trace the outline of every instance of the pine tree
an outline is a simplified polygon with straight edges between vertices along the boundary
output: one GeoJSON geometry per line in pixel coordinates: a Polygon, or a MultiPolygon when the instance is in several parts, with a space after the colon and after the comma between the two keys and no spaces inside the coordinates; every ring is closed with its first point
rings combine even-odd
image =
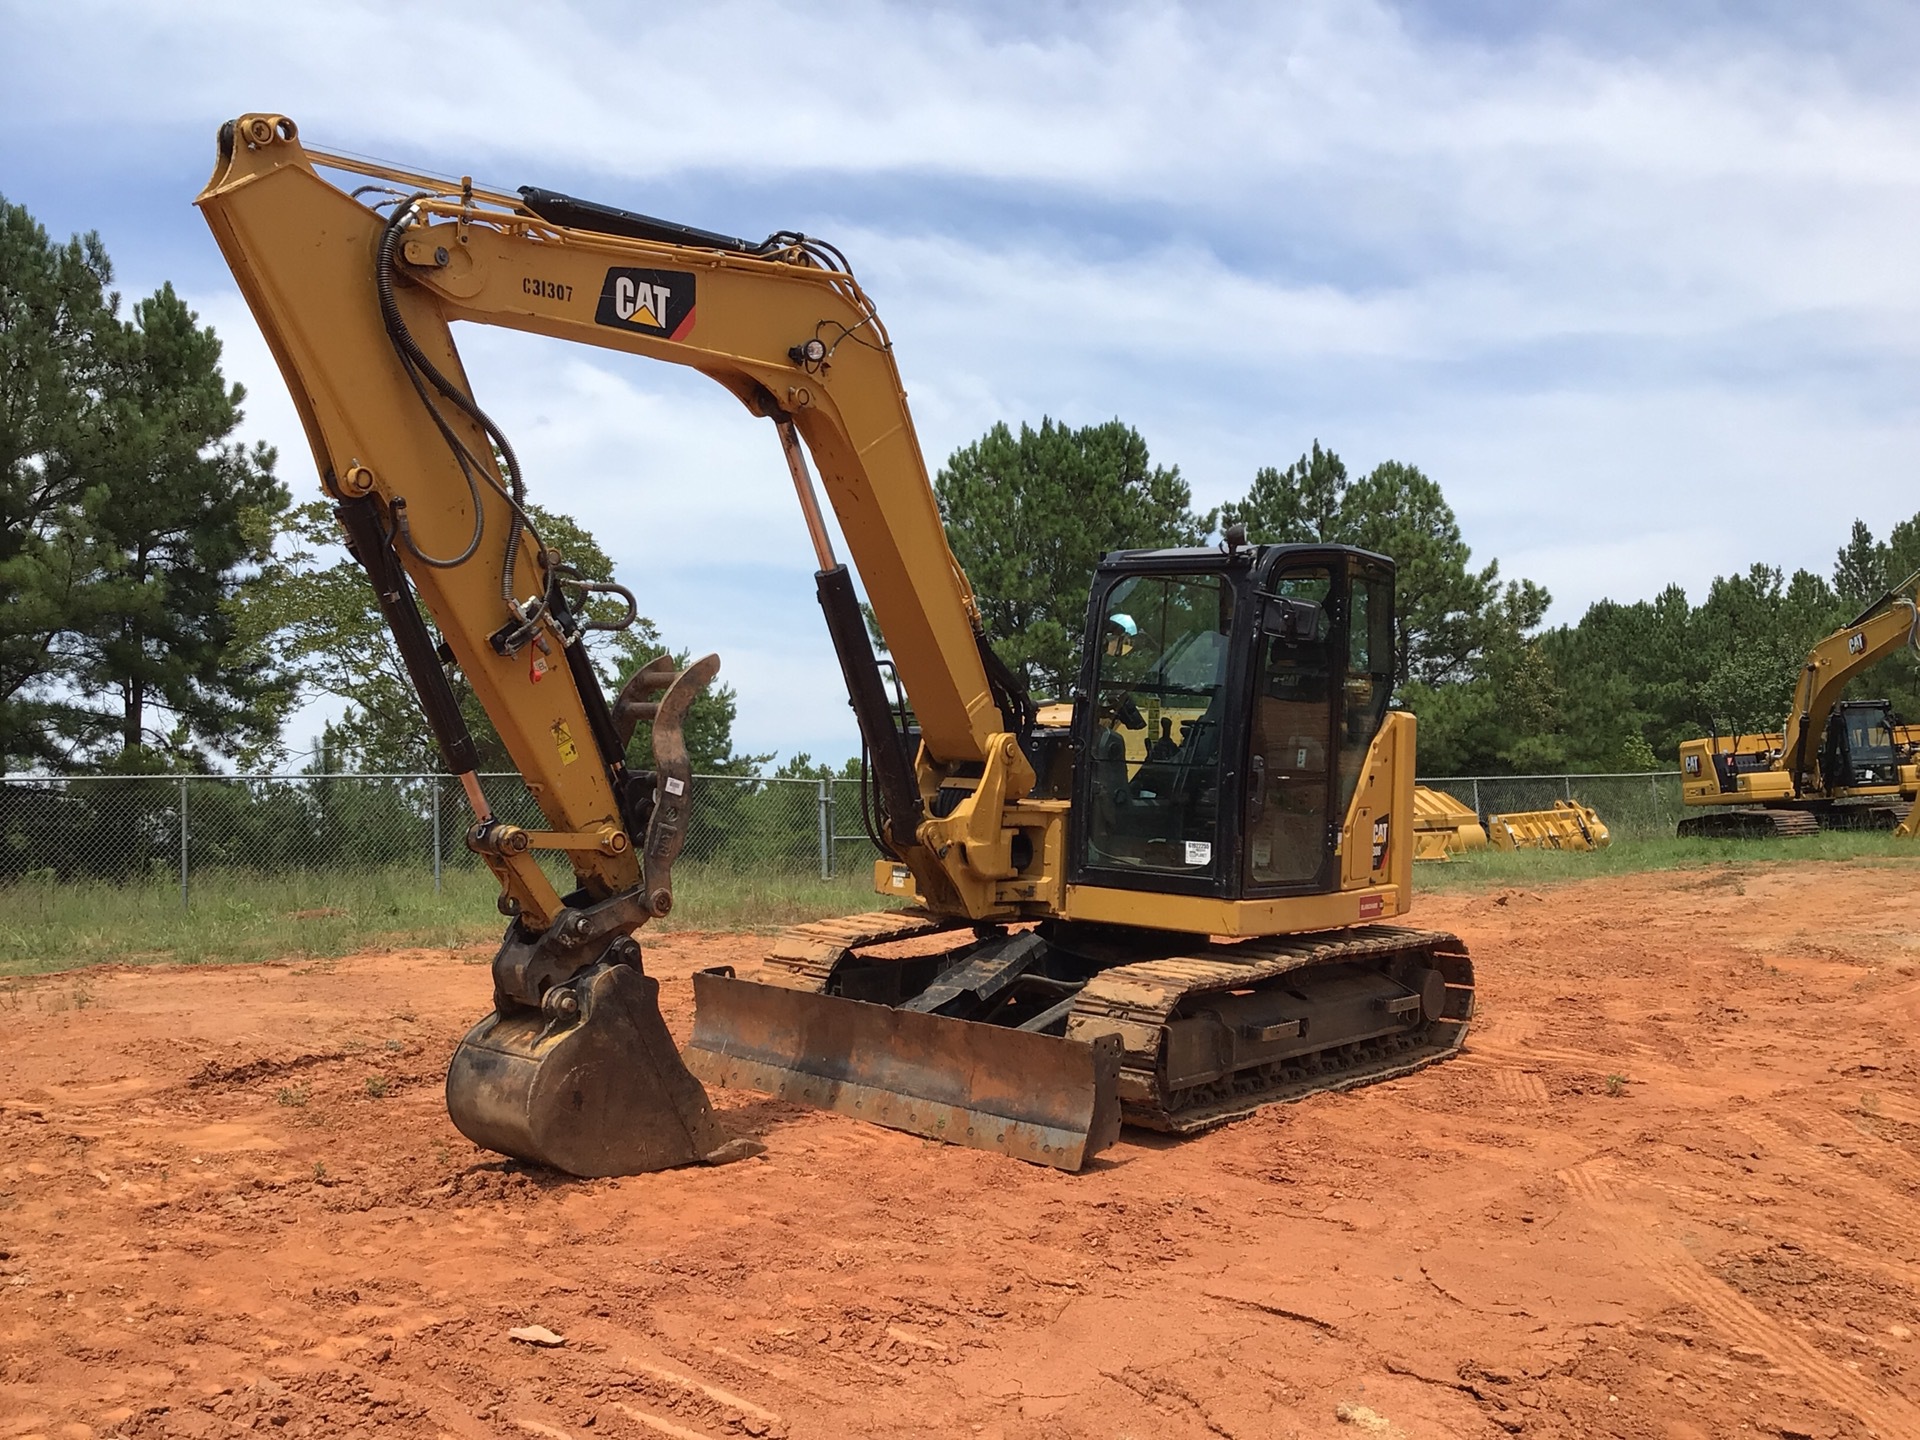
{"type": "Polygon", "coordinates": [[[1488,659],[1519,644],[1518,636],[1539,626],[1551,598],[1530,580],[1500,584],[1497,561],[1475,570],[1456,517],[1437,482],[1412,465],[1389,460],[1354,482],[1339,455],[1314,441],[1311,451],[1285,469],[1262,467],[1242,500],[1222,507],[1222,523],[1242,523],[1255,543],[1344,543],[1389,556],[1396,561],[1396,680],[1432,686],[1471,679],[1485,670],[1488,659]]]}
{"type": "Polygon", "coordinates": [[[287,504],[268,449],[234,442],[243,392],[220,376],[220,344],[168,286],[136,307],[131,321],[120,320],[109,258],[96,234],[56,245],[23,208],[0,201],[0,759],[7,766],[148,768],[253,752],[273,741],[291,693],[259,651],[248,649],[235,605],[239,584],[267,554],[274,516],[287,504]]]}
{"type": "Polygon", "coordinates": [[[255,752],[274,739],[292,699],[292,685],[261,649],[244,647],[236,605],[242,581],[269,556],[275,518],[288,504],[287,492],[274,477],[272,449],[235,442],[245,390],[226,382],[219,367],[220,343],[168,285],[135,307],[133,320],[119,328],[100,406],[101,432],[84,510],[94,545],[87,586],[73,617],[71,673],[88,726],[78,738],[80,754],[117,769],[141,769],[255,752]]]}
{"type": "MultiPolygon", "coordinates": [[[[285,669],[299,674],[309,696],[324,695],[347,703],[346,714],[326,727],[321,743],[342,768],[391,773],[426,773],[440,768],[440,755],[421,718],[419,703],[361,566],[338,550],[340,533],[329,503],[316,501],[297,507],[282,520],[283,550],[248,587],[248,621],[285,669]]],[[[770,756],[736,754],[731,746],[737,694],[718,682],[693,701],[683,730],[694,769],[701,774],[753,774],[770,756]]],[[[642,615],[625,631],[592,633],[586,642],[609,701],[632,671],[669,649],[653,623],[642,615]]],[[[565,514],[529,505],[537,536],[589,581],[612,580],[614,564],[588,529],[565,514]]],[[[484,770],[509,771],[518,768],[464,678],[455,675],[455,692],[484,770]]],[[[638,725],[627,753],[635,768],[651,768],[651,727],[638,725]]],[[[588,605],[588,617],[610,622],[625,612],[620,601],[600,595],[588,605]]],[[[673,651],[677,665],[687,663],[686,651],[673,651]]]]}
{"type": "Polygon", "coordinates": [[[1346,466],[1336,453],[1322,449],[1316,437],[1309,452],[1284,470],[1269,466],[1258,470],[1245,498],[1222,507],[1223,524],[1241,523],[1255,543],[1345,543],[1352,526],[1347,501],[1350,483],[1346,466]]]}
{"type": "Polygon", "coordinates": [[[25,209],[0,199],[0,762],[9,768],[33,764],[60,766],[86,720],[71,703],[64,641],[94,562],[86,501],[94,480],[89,462],[101,439],[98,404],[118,327],[108,256],[94,233],[56,245],[25,209]]]}
{"type": "Polygon", "coordinates": [[[1887,549],[1876,543],[1865,522],[1857,518],[1853,522],[1848,542],[1837,552],[1832,586],[1841,601],[1857,610],[1882,595],[1890,582],[1901,577],[1887,575],[1887,549]]]}
{"type": "Polygon", "coordinates": [[[1176,467],[1154,466],[1140,433],[1117,419],[1077,430],[1045,418],[1037,430],[1023,423],[1017,436],[1001,422],[979,440],[954,452],[935,480],[950,544],[974,587],[988,635],[1000,657],[1042,697],[1066,695],[1078,676],[1091,577],[1100,557],[1110,550],[1200,544],[1215,526],[1216,513],[1191,511],[1191,491],[1176,467]]]}

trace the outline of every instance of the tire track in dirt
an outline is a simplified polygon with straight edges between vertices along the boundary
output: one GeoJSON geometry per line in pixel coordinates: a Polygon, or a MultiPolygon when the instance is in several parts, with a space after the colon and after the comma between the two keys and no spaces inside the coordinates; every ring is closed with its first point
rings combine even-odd
{"type": "Polygon", "coordinates": [[[1657,1215],[1621,1199],[1610,1164],[1591,1160],[1557,1173],[1565,1186],[1589,1208],[1596,1223],[1637,1266],[1730,1339],[1796,1374],[1815,1395],[1887,1438],[1920,1435],[1920,1407],[1856,1373],[1784,1327],[1707,1270],[1677,1242],[1656,1233],[1657,1215]]]}
{"type": "MultiPolygon", "coordinates": [[[[1550,1046],[1537,1046],[1530,1043],[1513,1044],[1501,1040],[1470,1045],[1460,1058],[1492,1067],[1507,1067],[1531,1065],[1559,1065],[1597,1073],[1606,1073],[1617,1069],[1623,1062],[1622,1057],[1550,1046]]],[[[1657,1060],[1657,1054],[1648,1047],[1635,1047],[1637,1052],[1657,1060]]]]}
{"type": "MultiPolygon", "coordinates": [[[[1762,1146],[1771,1158],[1790,1169],[1831,1184],[1847,1193],[1853,1209],[1901,1236],[1913,1232],[1914,1205],[1910,1198],[1861,1166],[1847,1152],[1866,1152],[1920,1188],[1920,1159],[1853,1122],[1854,1114],[1870,1119],[1878,1113],[1900,1120],[1900,1109],[1910,1110],[1920,1124],[1920,1107],[1880,1098],[1878,1110],[1863,1109],[1838,1113],[1818,1105],[1796,1111],[1795,1118],[1807,1133],[1800,1133],[1773,1115],[1745,1112],[1727,1120],[1728,1127],[1762,1146]]],[[[1725,1202],[1725,1197],[1666,1178],[1636,1174],[1633,1183],[1694,1200],[1725,1202]]]]}
{"type": "Polygon", "coordinates": [[[1833,1250],[1846,1250],[1849,1259],[1865,1268],[1872,1269],[1920,1294],[1920,1267],[1829,1231],[1824,1231],[1790,1221],[1774,1221],[1770,1217],[1756,1227],[1768,1236],[1788,1240],[1812,1254],[1833,1250]]]}
{"type": "MultiPolygon", "coordinates": [[[[585,1440],[594,1433],[629,1433],[624,1426],[605,1424],[617,1414],[647,1433],[673,1440],[724,1440],[744,1434],[783,1437],[793,1432],[790,1422],[783,1414],[701,1375],[695,1367],[681,1369],[625,1353],[629,1336],[616,1328],[603,1325],[582,1327],[580,1338],[589,1340],[599,1353],[578,1358],[565,1384],[570,1393],[597,1397],[583,1402],[593,1415],[565,1425],[559,1416],[526,1415],[520,1402],[509,1400],[496,1407],[497,1418],[526,1434],[550,1440],[585,1440]]],[[[814,1393],[810,1388],[794,1387],[796,1393],[814,1393]]]]}
{"type": "Polygon", "coordinates": [[[1835,1151],[1842,1159],[1851,1160],[1864,1153],[1873,1161],[1884,1166],[1907,1184],[1920,1188],[1920,1160],[1904,1146],[1879,1134],[1872,1123],[1883,1118],[1893,1119],[1884,1102],[1876,1099],[1874,1109],[1862,1104],[1845,1111],[1836,1111],[1828,1107],[1809,1105],[1796,1112],[1796,1118],[1801,1118],[1810,1139],[1835,1151]]]}
{"type": "MultiPolygon", "coordinates": [[[[828,1405],[844,1403],[844,1391],[833,1388],[835,1382],[818,1365],[811,1371],[803,1371],[794,1366],[781,1365],[763,1357],[751,1357],[717,1343],[706,1343],[699,1347],[714,1358],[828,1405]]],[[[852,1383],[859,1384],[861,1379],[855,1376],[852,1383]]]]}
{"type": "Polygon", "coordinates": [[[1503,1098],[1519,1104],[1542,1108],[1550,1104],[1550,1097],[1545,1082],[1537,1072],[1501,1067],[1496,1072],[1496,1090],[1503,1098]]]}
{"type": "Polygon", "coordinates": [[[1476,1006],[1467,1042],[1467,1052],[1496,1039],[1507,1045],[1519,1043],[1537,1032],[1538,1024],[1531,1016],[1517,1015],[1503,1008],[1488,1014],[1476,998],[1476,1006]]]}
{"type": "Polygon", "coordinates": [[[1557,1177],[1578,1198],[1597,1208],[1618,1203],[1619,1198],[1613,1187],[1609,1170],[1598,1162],[1588,1161],[1558,1172],[1557,1177]]]}
{"type": "Polygon", "coordinates": [[[1859,1103],[1859,1113],[1883,1116],[1903,1124],[1920,1128],[1920,1104],[1900,1096],[1875,1091],[1862,1093],[1859,1103]]]}
{"type": "MultiPolygon", "coordinates": [[[[1854,1262],[1879,1271],[1920,1294],[1920,1264],[1902,1260],[1832,1230],[1821,1230],[1778,1215],[1763,1207],[1750,1207],[1742,1212],[1742,1228],[1764,1238],[1785,1239],[1813,1252],[1835,1249],[1846,1249],[1854,1262]]],[[[1630,1183],[1635,1189],[1649,1189],[1671,1198],[1690,1218],[1703,1225],[1724,1225],[1727,1212],[1739,1202],[1734,1196],[1663,1177],[1636,1173],[1630,1183]]],[[[1869,1218],[1884,1218],[1894,1213],[1890,1211],[1869,1218]]],[[[1573,1182],[1564,1173],[1560,1178],[1571,1186],[1573,1182]]]]}
{"type": "MultiPolygon", "coordinates": [[[[1749,941],[1788,953],[1795,935],[1849,935],[1904,904],[1920,926],[1917,858],[1882,866],[1802,861],[1744,875],[1744,897],[1676,894],[1675,875],[1601,876],[1522,905],[1423,896],[1424,919],[1462,934],[1480,962],[1486,1001],[1460,1058],[1407,1082],[1266,1115],[1177,1146],[1136,1134],[1078,1178],[1029,1171],[738,1091],[715,1094],[728,1122],[774,1140],[769,1161],[741,1169],[560,1185],[469,1151],[440,1111],[438,1061],[472,1022],[485,974],[447,956],[397,952],[342,958],[336,971],[271,967],[100,972],[89,1007],[18,1015],[0,1080],[0,1434],[83,1421],[141,1440],[206,1420],[205,1440],[239,1440],[229,1411],[312,1435],[373,1433],[365,1390],[396,1402],[382,1433],[615,1440],[782,1440],[787,1435],[1144,1434],[1167,1440],[1351,1430],[1334,1418],[1364,1374],[1367,1405],[1406,1434],[1666,1437],[1780,1433],[1920,1438],[1920,1263],[1920,1072],[1906,1047],[1920,1016],[1920,973],[1813,965],[1764,981],[1749,941]],[[552,1325],[570,1345],[534,1352],[503,1338],[528,1319],[552,1325]],[[1227,1295],[1218,1276],[1238,1275],[1259,1294],[1227,1295]]],[[[678,935],[651,948],[670,1026],[685,1035],[695,969],[760,960],[764,937],[678,935]]]]}
{"type": "Polygon", "coordinates": [[[1857,1166],[1815,1142],[1805,1139],[1771,1116],[1742,1115],[1734,1126],[1768,1148],[1782,1163],[1809,1176],[1823,1180],[1846,1192],[1858,1211],[1897,1234],[1909,1234],[1913,1230],[1914,1206],[1906,1197],[1887,1194],[1886,1186],[1857,1166]]]}
{"type": "MultiPolygon", "coordinates": [[[[1861,1182],[1870,1185],[1872,1181],[1839,1167],[1826,1167],[1816,1147],[1795,1143],[1791,1133],[1768,1124],[1764,1138],[1777,1160],[1780,1152],[1791,1148],[1810,1162],[1805,1168],[1825,1172],[1825,1178],[1847,1192],[1851,1211],[1902,1232],[1912,1230],[1912,1209],[1885,1196],[1866,1193],[1861,1182]]],[[[1635,1172],[1628,1183],[1634,1187],[1654,1190],[1690,1205],[1707,1223],[1720,1223],[1729,1208],[1741,1205],[1741,1197],[1651,1173],[1635,1172]]],[[[1790,1222],[1776,1220],[1760,1201],[1756,1206],[1748,1196],[1749,1206],[1741,1212],[1744,1220],[1758,1214],[1769,1229],[1779,1229],[1790,1222]]],[[[1846,1243],[1845,1237],[1834,1232],[1811,1232],[1846,1243]]],[[[1750,1120],[1742,1120],[1743,1127],[1752,1132],[1764,1128],[1750,1120]]],[[[1920,1277],[1920,1267],[1905,1267],[1905,1262],[1887,1261],[1910,1269],[1920,1277]]]]}
{"type": "MultiPolygon", "coordinates": [[[[717,1440],[712,1431],[691,1430],[650,1412],[638,1410],[624,1403],[615,1402],[611,1408],[646,1430],[671,1440],[717,1440]]],[[[572,1440],[572,1436],[565,1436],[565,1440],[572,1440]]]]}

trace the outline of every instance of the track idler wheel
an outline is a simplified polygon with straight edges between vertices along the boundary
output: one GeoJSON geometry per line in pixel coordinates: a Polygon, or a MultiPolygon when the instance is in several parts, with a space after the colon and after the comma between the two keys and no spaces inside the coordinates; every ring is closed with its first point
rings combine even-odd
{"type": "Polygon", "coordinates": [[[718,1163],[760,1152],[754,1141],[729,1142],[714,1119],[705,1090],[686,1068],[658,1009],[658,982],[628,964],[602,963],[547,991],[539,1008],[514,1006],[498,1009],[472,1028],[456,1051],[447,1078],[447,1109],[460,1132],[479,1146],[581,1177],[635,1175],[697,1162],[718,1163]]]}

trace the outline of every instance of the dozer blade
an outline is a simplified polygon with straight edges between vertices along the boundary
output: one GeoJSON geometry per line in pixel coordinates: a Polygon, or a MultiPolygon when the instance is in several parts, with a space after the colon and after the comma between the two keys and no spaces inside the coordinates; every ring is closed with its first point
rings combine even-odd
{"type": "Polygon", "coordinates": [[[447,1078],[447,1109],[459,1130],[478,1145],[582,1177],[633,1175],[701,1161],[719,1162],[759,1148],[728,1144],[713,1118],[705,1092],[683,1063],[658,1008],[658,981],[625,964],[601,964],[548,992],[542,1007],[497,1010],[469,1031],[455,1053],[447,1078]]]}
{"type": "Polygon", "coordinates": [[[742,980],[723,967],[695,973],[695,1029],[685,1057],[693,1073],[711,1084],[751,1089],[922,1136],[1074,1172],[1117,1139],[1122,1119],[1117,1088],[1122,1045],[1116,1035],[1081,1041],[742,980]]]}

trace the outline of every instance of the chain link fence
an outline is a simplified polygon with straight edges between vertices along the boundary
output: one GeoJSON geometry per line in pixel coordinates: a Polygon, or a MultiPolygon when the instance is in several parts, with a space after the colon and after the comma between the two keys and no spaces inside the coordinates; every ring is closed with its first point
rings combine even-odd
{"type": "MultiPolygon", "coordinates": [[[[482,868],[463,843],[469,810],[458,782],[436,775],[41,777],[9,775],[0,780],[0,885],[26,878],[176,885],[187,904],[198,872],[285,874],[379,867],[431,875],[437,887],[450,868],[482,868]]],[[[858,787],[855,781],[700,776],[683,861],[741,872],[835,875],[865,868],[875,853],[861,826],[858,787]]],[[[1577,799],[1596,808],[1616,839],[1670,836],[1681,811],[1677,773],[1451,777],[1420,782],[1453,795],[1480,815],[1549,808],[1557,799],[1577,799]]],[[[499,817],[532,829],[546,823],[515,774],[482,776],[488,798],[499,817]]],[[[554,851],[541,857],[563,889],[570,888],[564,856],[554,851]]]]}
{"type": "Polygon", "coordinates": [[[1677,771],[1625,774],[1583,774],[1423,778],[1418,783],[1453,796],[1481,816],[1550,809],[1556,801],[1573,800],[1594,808],[1614,841],[1672,837],[1682,813],[1681,778],[1677,771]]]}
{"type": "MultiPolygon", "coordinates": [[[[415,871],[441,885],[449,869],[483,869],[463,841],[471,816],[462,787],[450,776],[392,775],[49,777],[10,775],[0,778],[0,885],[32,878],[178,886],[184,905],[191,898],[195,875],[213,871],[276,874],[374,868],[415,871]]],[[[857,781],[700,776],[682,862],[752,873],[818,874],[822,879],[868,865],[874,852],[861,826],[857,781]]],[[[489,802],[501,819],[533,829],[547,828],[545,819],[515,774],[481,776],[489,802]]],[[[564,854],[538,854],[563,890],[572,888],[564,854]]]]}

